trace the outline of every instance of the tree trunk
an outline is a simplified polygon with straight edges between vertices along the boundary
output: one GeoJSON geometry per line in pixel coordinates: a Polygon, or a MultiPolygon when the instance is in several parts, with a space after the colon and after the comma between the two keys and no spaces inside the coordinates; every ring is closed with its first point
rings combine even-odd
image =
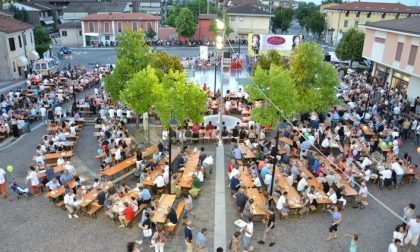
{"type": "Polygon", "coordinates": [[[351,59],[350,64],[350,68],[352,68],[352,65],[353,61],[351,59]]]}

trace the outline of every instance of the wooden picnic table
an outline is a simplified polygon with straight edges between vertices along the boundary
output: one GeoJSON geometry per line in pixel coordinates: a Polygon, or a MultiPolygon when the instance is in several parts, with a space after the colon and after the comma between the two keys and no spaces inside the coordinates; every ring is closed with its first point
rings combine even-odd
{"type": "Polygon", "coordinates": [[[277,184],[282,190],[282,192],[287,191],[287,202],[290,208],[294,209],[295,208],[303,208],[303,206],[301,202],[301,198],[299,194],[296,190],[292,185],[288,184],[287,179],[282,175],[281,175],[279,169],[278,171],[276,167],[276,174],[279,174],[276,179],[277,179],[277,184]]]}
{"type": "Polygon", "coordinates": [[[169,194],[162,194],[159,201],[158,208],[157,210],[155,209],[154,213],[151,219],[152,222],[157,223],[165,223],[166,217],[166,216],[168,213],[168,207],[172,207],[174,202],[175,202],[176,196],[177,195],[169,194]]]}
{"type": "Polygon", "coordinates": [[[266,200],[267,200],[262,193],[259,192],[257,188],[249,188],[247,189],[246,190],[246,194],[251,200],[251,197],[254,201],[253,205],[254,207],[254,209],[252,213],[254,215],[266,215],[265,207],[266,205],[266,200]]]}
{"type": "Polygon", "coordinates": [[[180,187],[185,188],[191,188],[192,186],[192,176],[196,169],[199,159],[200,151],[196,150],[198,151],[194,151],[187,154],[187,160],[188,160],[185,164],[183,174],[180,179],[179,182],[180,187]]]}
{"type": "Polygon", "coordinates": [[[83,199],[80,205],[81,208],[85,208],[90,205],[93,201],[95,201],[99,192],[98,191],[96,188],[94,188],[89,191],[89,192],[84,195],[83,194],[83,199]]]}
{"type": "Polygon", "coordinates": [[[254,183],[252,179],[250,173],[249,175],[249,171],[247,167],[242,166],[239,168],[240,174],[239,181],[241,182],[241,186],[243,186],[247,188],[249,188],[253,187],[254,183]]]}
{"type": "MultiPolygon", "coordinates": [[[[66,151],[62,152],[48,153],[43,155],[45,161],[50,161],[59,159],[61,157],[65,158],[63,159],[68,159],[72,157],[73,156],[73,152],[71,151],[66,151]]],[[[33,161],[36,161],[36,157],[34,155],[33,157],[33,161]]]]}
{"type": "Polygon", "coordinates": [[[242,155],[245,159],[251,159],[255,158],[255,155],[250,148],[243,143],[239,143],[238,146],[242,155]]]}
{"type": "MultiPolygon", "coordinates": [[[[65,188],[63,184],[62,186],[58,188],[55,190],[50,191],[46,193],[47,196],[53,199],[55,199],[59,197],[64,194],[65,190],[65,188]]],[[[76,183],[74,179],[71,180],[67,182],[69,183],[67,183],[70,188],[74,188],[74,187],[76,183]]],[[[80,178],[82,182],[85,181],[89,180],[89,178],[85,176],[81,176],[80,178]]]]}
{"type": "MultiPolygon", "coordinates": [[[[346,196],[354,196],[358,195],[357,191],[353,188],[346,182],[342,182],[338,181],[336,183],[337,187],[339,187],[343,186],[344,188],[343,195],[346,196]]],[[[335,170],[325,158],[321,157],[319,157],[319,159],[321,163],[325,163],[325,169],[328,170],[326,171],[324,170],[323,169],[323,173],[327,174],[327,171],[328,171],[332,171],[335,176],[338,177],[342,178],[340,174],[335,170]]]]}
{"type": "Polygon", "coordinates": [[[290,139],[286,137],[280,137],[279,140],[280,141],[289,145],[289,146],[293,146],[293,140],[290,139]]]}

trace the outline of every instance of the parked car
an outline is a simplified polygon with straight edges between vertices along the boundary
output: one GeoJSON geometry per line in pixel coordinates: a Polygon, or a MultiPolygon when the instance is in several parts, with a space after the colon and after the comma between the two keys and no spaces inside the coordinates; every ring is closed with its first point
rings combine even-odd
{"type": "Polygon", "coordinates": [[[68,47],[67,47],[64,46],[60,47],[60,52],[62,52],[64,54],[71,54],[71,49],[68,47]]]}

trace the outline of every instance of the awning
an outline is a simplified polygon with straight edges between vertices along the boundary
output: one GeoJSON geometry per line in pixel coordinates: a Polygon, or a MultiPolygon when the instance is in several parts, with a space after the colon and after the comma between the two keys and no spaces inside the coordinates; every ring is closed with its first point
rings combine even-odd
{"type": "Polygon", "coordinates": [[[257,29],[241,28],[243,29],[239,28],[241,29],[237,29],[237,33],[239,34],[246,35],[251,33],[254,34],[267,34],[268,32],[267,30],[263,29],[257,29]]]}
{"type": "Polygon", "coordinates": [[[64,24],[65,23],[64,19],[59,19],[60,24],[64,24]]]}
{"type": "Polygon", "coordinates": [[[54,20],[42,20],[42,22],[46,25],[50,25],[54,24],[54,20]]]}
{"type": "Polygon", "coordinates": [[[28,54],[28,58],[31,60],[36,60],[40,58],[38,53],[34,50],[33,51],[29,51],[28,54]]]}
{"type": "Polygon", "coordinates": [[[24,56],[19,56],[16,61],[17,61],[17,66],[24,67],[26,67],[29,63],[26,57],[24,56]]]}

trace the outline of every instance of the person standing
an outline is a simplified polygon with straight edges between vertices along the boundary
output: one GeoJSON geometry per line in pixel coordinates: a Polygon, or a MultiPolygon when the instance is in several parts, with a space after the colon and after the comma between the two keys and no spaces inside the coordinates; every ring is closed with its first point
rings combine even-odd
{"type": "Polygon", "coordinates": [[[420,215],[417,215],[415,219],[412,219],[408,221],[406,228],[407,235],[405,239],[404,243],[408,245],[408,247],[407,252],[411,252],[413,248],[413,247],[417,246],[418,241],[420,233],[420,215]]]}
{"type": "Polygon", "coordinates": [[[350,246],[349,248],[349,252],[357,252],[358,234],[357,236],[357,234],[353,234],[351,235],[347,234],[346,236],[352,237],[351,238],[350,246]]]}
{"type": "Polygon", "coordinates": [[[240,248],[241,234],[239,231],[236,231],[234,234],[234,235],[231,241],[231,246],[230,246],[232,250],[232,252],[240,252],[240,248]]]}
{"type": "Polygon", "coordinates": [[[35,167],[31,166],[28,172],[27,181],[31,180],[31,186],[32,192],[34,195],[35,196],[39,196],[40,194],[40,192],[38,190],[38,186],[40,183],[36,172],[35,167]]]}
{"type": "Polygon", "coordinates": [[[271,239],[271,241],[268,246],[271,247],[275,244],[275,241],[273,233],[274,232],[275,222],[275,218],[274,209],[273,207],[269,207],[268,211],[268,215],[269,215],[268,219],[262,240],[258,241],[259,244],[265,244],[265,241],[268,235],[271,239]]]}
{"type": "Polygon", "coordinates": [[[0,168],[0,194],[2,198],[7,199],[8,194],[6,180],[5,175],[6,173],[4,169],[0,168]]]}
{"type": "Polygon", "coordinates": [[[398,252],[398,246],[399,248],[401,244],[401,240],[397,239],[396,239],[391,243],[389,244],[388,249],[387,251],[390,252],[398,252]]]}
{"type": "Polygon", "coordinates": [[[154,234],[152,238],[152,240],[154,243],[155,252],[164,252],[164,245],[166,237],[166,235],[162,228],[162,226],[157,226],[156,232],[154,234]]]}
{"type": "Polygon", "coordinates": [[[245,252],[252,251],[254,247],[250,246],[250,241],[252,237],[253,233],[253,225],[252,218],[245,218],[246,225],[242,228],[244,232],[244,234],[242,237],[242,245],[244,250],[242,251],[245,252]]]}
{"type": "Polygon", "coordinates": [[[188,222],[185,222],[184,230],[185,240],[186,248],[186,252],[193,252],[193,245],[192,240],[193,238],[191,226],[192,226],[192,222],[190,221],[186,221],[188,222]]]}
{"type": "Polygon", "coordinates": [[[207,252],[208,250],[207,251],[208,244],[208,240],[206,236],[207,232],[207,228],[202,228],[200,232],[198,232],[196,239],[196,244],[197,252],[207,252]]]}
{"type": "Polygon", "coordinates": [[[327,240],[336,239],[337,239],[337,228],[341,221],[341,209],[337,208],[337,206],[333,205],[329,211],[331,212],[332,216],[332,223],[329,229],[329,235],[327,239],[327,240]]]}

